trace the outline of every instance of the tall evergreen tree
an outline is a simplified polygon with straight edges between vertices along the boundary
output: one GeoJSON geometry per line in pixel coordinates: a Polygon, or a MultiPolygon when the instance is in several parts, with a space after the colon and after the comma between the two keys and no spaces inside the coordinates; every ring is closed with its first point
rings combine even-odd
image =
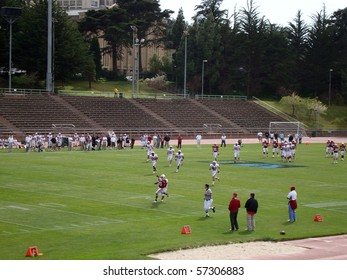
{"type": "Polygon", "coordinates": [[[289,40],[289,49],[293,56],[292,77],[292,90],[299,92],[301,92],[303,83],[307,78],[304,71],[307,52],[308,46],[307,42],[308,26],[302,18],[302,13],[299,9],[294,20],[294,22],[290,22],[287,31],[287,36],[289,40]]]}
{"type": "Polygon", "coordinates": [[[254,7],[252,0],[249,0],[247,9],[243,8],[241,15],[241,22],[240,26],[243,33],[244,39],[242,46],[244,52],[244,60],[245,64],[244,68],[247,74],[247,95],[249,98],[252,94],[257,95],[262,89],[261,85],[262,81],[262,73],[264,70],[264,59],[266,48],[266,43],[265,36],[267,29],[267,24],[264,17],[260,17],[256,7],[254,7]]]}
{"type": "Polygon", "coordinates": [[[318,12],[312,17],[313,23],[311,27],[309,27],[308,34],[308,41],[307,39],[308,47],[305,65],[305,74],[306,80],[302,82],[302,92],[300,93],[310,97],[323,97],[327,101],[327,95],[329,79],[329,72],[332,67],[332,55],[333,43],[331,23],[325,9],[324,5],[322,11],[318,12]]]}
{"type": "Polygon", "coordinates": [[[333,13],[332,20],[334,30],[333,31],[333,65],[332,88],[332,92],[336,94],[334,99],[338,102],[347,102],[347,7],[333,13]]]}

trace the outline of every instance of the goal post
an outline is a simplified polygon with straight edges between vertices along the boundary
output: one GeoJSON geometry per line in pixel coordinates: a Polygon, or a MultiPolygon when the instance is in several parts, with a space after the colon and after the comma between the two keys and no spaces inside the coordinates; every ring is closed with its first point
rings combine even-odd
{"type": "Polygon", "coordinates": [[[303,123],[299,122],[270,122],[269,125],[269,133],[275,133],[279,135],[283,133],[285,138],[289,136],[287,135],[307,136],[305,129],[305,125],[303,123]]]}

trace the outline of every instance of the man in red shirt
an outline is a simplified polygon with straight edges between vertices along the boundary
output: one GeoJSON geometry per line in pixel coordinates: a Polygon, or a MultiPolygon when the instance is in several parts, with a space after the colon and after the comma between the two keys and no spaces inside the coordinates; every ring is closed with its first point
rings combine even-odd
{"type": "Polygon", "coordinates": [[[182,147],[182,139],[183,139],[181,135],[179,134],[177,139],[178,143],[177,144],[177,148],[181,149],[182,147]]]}
{"type": "Polygon", "coordinates": [[[231,229],[229,230],[234,231],[236,228],[236,232],[239,229],[238,224],[237,218],[238,212],[239,207],[240,209],[240,201],[237,196],[237,193],[234,193],[232,198],[229,204],[228,208],[230,212],[230,217],[231,229]]]}

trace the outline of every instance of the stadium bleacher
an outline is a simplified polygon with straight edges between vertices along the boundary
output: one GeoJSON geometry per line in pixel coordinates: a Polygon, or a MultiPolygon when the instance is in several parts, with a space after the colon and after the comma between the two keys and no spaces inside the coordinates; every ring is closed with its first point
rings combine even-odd
{"type": "Polygon", "coordinates": [[[258,105],[254,101],[240,100],[205,100],[183,99],[153,99],[147,98],[137,99],[114,98],[95,96],[64,96],[44,94],[26,95],[17,95],[5,94],[0,96],[0,135],[15,134],[19,138],[29,132],[37,132],[48,133],[55,129],[62,133],[84,132],[97,132],[104,133],[108,131],[113,131],[117,133],[130,133],[140,135],[144,133],[169,133],[174,136],[179,134],[194,138],[197,133],[255,134],[260,128],[267,129],[270,121],[285,121],[284,119],[258,105]],[[214,124],[216,131],[210,131],[206,130],[209,124],[214,124]]]}

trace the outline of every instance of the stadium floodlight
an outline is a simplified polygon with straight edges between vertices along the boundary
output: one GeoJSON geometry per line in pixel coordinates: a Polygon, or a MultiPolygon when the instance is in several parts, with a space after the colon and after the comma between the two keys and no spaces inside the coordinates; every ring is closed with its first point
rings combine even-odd
{"type": "Polygon", "coordinates": [[[184,98],[186,98],[186,92],[187,76],[187,38],[189,34],[187,30],[186,29],[183,33],[185,38],[185,50],[184,55],[185,53],[184,58],[184,98]]]}
{"type": "Polygon", "coordinates": [[[21,8],[13,7],[2,7],[1,10],[1,14],[6,20],[9,23],[10,27],[9,47],[9,65],[8,69],[9,81],[9,92],[13,91],[12,90],[12,25],[17,19],[17,18],[21,16],[21,8]]]}
{"type": "Polygon", "coordinates": [[[135,79],[135,36],[137,31],[137,27],[135,26],[131,26],[133,39],[132,48],[132,98],[134,97],[135,79]]]}
{"type": "Polygon", "coordinates": [[[329,85],[328,100],[328,105],[330,108],[331,102],[331,77],[333,69],[329,69],[329,85]]]}
{"type": "Polygon", "coordinates": [[[206,62],[207,64],[207,60],[203,60],[202,63],[202,78],[201,76],[202,81],[202,85],[201,96],[203,100],[204,92],[204,66],[206,62]]]}

